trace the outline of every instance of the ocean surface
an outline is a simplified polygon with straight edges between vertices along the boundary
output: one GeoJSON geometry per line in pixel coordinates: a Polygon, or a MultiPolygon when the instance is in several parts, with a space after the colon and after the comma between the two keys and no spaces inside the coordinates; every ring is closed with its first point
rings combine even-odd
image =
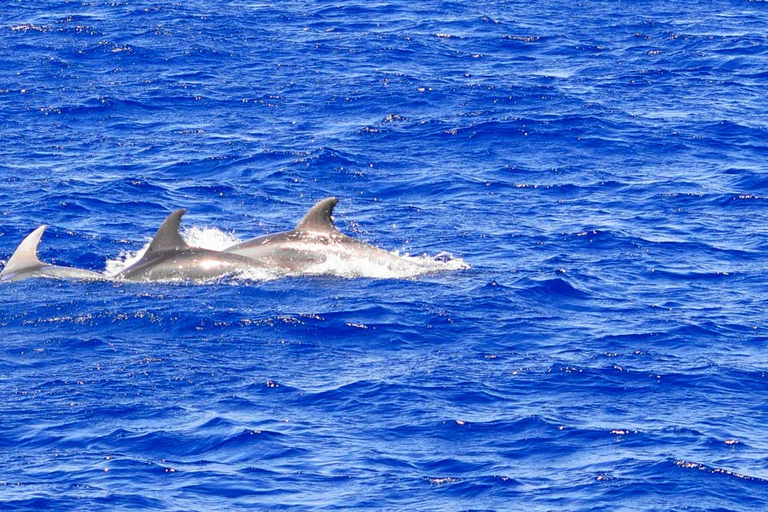
{"type": "Polygon", "coordinates": [[[38,255],[47,262],[114,274],[138,255],[171,210],[186,208],[182,232],[193,245],[218,248],[253,237],[292,229],[316,200],[336,195],[335,224],[346,234],[420,263],[420,271],[393,273],[369,264],[350,269],[342,261],[322,275],[224,278],[213,281],[137,283],[31,279],[0,285],[0,510],[333,511],[765,511],[768,504],[768,2],[739,0],[691,1],[282,1],[6,0],[0,14],[0,265],[32,229],[47,224],[38,255]]]}

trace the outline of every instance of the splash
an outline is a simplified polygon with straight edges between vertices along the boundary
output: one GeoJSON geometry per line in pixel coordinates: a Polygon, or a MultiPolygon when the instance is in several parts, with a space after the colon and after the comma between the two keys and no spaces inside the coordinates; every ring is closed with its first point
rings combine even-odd
{"type": "Polygon", "coordinates": [[[193,226],[181,233],[189,246],[221,251],[242,241],[236,237],[232,233],[228,233],[216,228],[193,226]]]}
{"type": "Polygon", "coordinates": [[[111,278],[116,276],[123,270],[129,267],[141,259],[149,246],[150,242],[147,242],[139,251],[128,251],[122,250],[115,258],[107,259],[104,274],[111,278]]]}
{"type": "Polygon", "coordinates": [[[358,254],[345,248],[334,248],[329,251],[326,246],[326,260],[303,271],[300,275],[327,275],[346,278],[405,279],[446,271],[453,271],[469,269],[471,265],[459,258],[454,258],[445,252],[433,257],[425,254],[420,256],[402,255],[396,252],[391,252],[377,249],[376,254],[358,254]]]}

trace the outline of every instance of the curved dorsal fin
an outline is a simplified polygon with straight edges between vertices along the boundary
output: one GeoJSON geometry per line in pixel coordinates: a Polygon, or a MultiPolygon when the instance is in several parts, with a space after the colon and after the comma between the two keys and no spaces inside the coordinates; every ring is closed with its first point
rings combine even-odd
{"type": "Polygon", "coordinates": [[[189,247],[180,234],[180,222],[182,217],[187,211],[183,209],[175,211],[168,216],[157,231],[146,252],[148,254],[164,251],[178,251],[188,249],[189,247]]]}
{"type": "Polygon", "coordinates": [[[37,252],[37,248],[46,226],[41,225],[23,239],[6,264],[0,275],[15,273],[21,270],[42,267],[44,264],[38,259],[37,252]]]}
{"type": "Polygon", "coordinates": [[[334,197],[329,197],[317,202],[308,212],[295,229],[302,231],[315,232],[330,232],[335,233],[338,231],[335,227],[331,218],[334,207],[338,204],[338,199],[334,197]]]}

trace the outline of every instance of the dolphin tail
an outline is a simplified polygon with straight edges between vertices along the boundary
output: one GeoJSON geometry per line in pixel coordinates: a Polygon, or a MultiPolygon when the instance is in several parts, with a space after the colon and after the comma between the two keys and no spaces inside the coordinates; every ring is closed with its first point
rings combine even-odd
{"type": "Polygon", "coordinates": [[[170,251],[179,251],[189,249],[189,247],[180,234],[180,223],[181,219],[186,212],[183,208],[175,211],[168,216],[157,231],[146,252],[147,255],[157,252],[170,251]]]}
{"type": "Polygon", "coordinates": [[[302,220],[295,228],[300,231],[327,233],[337,234],[339,232],[333,223],[331,217],[334,207],[338,204],[338,199],[334,197],[329,197],[317,202],[308,212],[302,220]]]}
{"type": "Polygon", "coordinates": [[[27,269],[38,268],[44,265],[39,259],[37,255],[37,248],[46,226],[42,225],[36,229],[24,238],[8,261],[0,274],[0,278],[27,269]]]}

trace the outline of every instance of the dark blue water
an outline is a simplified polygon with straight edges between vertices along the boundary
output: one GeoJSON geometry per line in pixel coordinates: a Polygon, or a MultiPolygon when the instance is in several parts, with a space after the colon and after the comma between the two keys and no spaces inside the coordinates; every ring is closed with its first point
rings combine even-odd
{"type": "Polygon", "coordinates": [[[755,511],[768,509],[768,325],[765,305],[768,300],[768,3],[744,1],[531,2],[185,1],[7,1],[0,10],[0,258],[6,260],[23,237],[40,224],[50,225],[39,248],[43,261],[104,271],[142,248],[170,210],[188,208],[185,227],[242,239],[292,228],[314,201],[333,194],[341,199],[335,217],[341,231],[391,251],[466,260],[472,267],[403,278],[297,277],[180,284],[25,280],[0,288],[0,507],[4,510],[386,510],[755,511]]]}

